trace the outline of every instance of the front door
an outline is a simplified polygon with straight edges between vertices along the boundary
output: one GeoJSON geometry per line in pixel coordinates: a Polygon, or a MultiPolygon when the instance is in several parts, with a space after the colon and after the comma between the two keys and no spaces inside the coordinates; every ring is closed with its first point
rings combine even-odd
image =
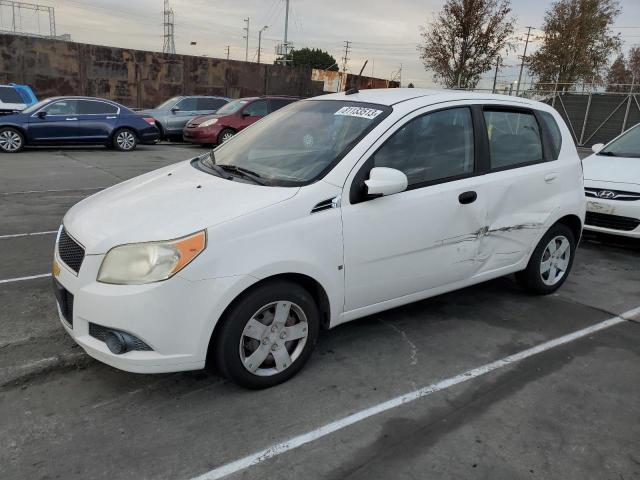
{"type": "Polygon", "coordinates": [[[52,102],[35,113],[29,118],[28,133],[29,141],[36,143],[54,143],[58,144],[71,143],[76,143],[81,136],[79,125],[79,117],[77,109],[77,100],[71,100],[65,99],[52,102]]]}
{"type": "Polygon", "coordinates": [[[475,177],[476,149],[471,109],[467,107],[457,107],[426,113],[415,113],[401,126],[378,142],[377,151],[348,179],[349,198],[342,201],[344,241],[345,285],[345,311],[350,311],[461,281],[474,275],[478,244],[477,239],[485,222],[486,210],[480,177],[475,177]],[[383,166],[401,170],[408,176],[408,191],[384,197],[358,200],[358,192],[370,169],[383,166]]]}

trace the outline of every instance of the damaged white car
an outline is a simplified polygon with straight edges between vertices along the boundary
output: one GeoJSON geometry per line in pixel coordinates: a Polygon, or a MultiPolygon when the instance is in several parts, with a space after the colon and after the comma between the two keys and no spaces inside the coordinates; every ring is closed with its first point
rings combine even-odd
{"type": "Polygon", "coordinates": [[[110,188],[79,203],[65,215],[55,248],[54,275],[59,311],[64,328],[92,356],[115,367],[132,372],[162,372],[199,369],[211,364],[240,385],[260,389],[283,382],[299,371],[310,356],[320,329],[515,272],[525,288],[541,295],[553,292],[567,279],[584,222],[585,202],[581,165],[569,131],[559,115],[547,105],[518,98],[459,92],[442,92],[413,89],[391,89],[341,93],[298,102],[268,116],[207,155],[160,169],[110,188]]]}

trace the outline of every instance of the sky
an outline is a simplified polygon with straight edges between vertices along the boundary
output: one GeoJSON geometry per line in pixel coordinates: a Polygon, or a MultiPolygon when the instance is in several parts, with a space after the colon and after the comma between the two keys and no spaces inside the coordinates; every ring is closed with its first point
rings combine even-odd
{"type": "MultiPolygon", "coordinates": [[[[347,70],[357,74],[368,59],[364,74],[385,78],[397,77],[401,68],[402,85],[413,83],[418,87],[434,87],[433,75],[422,66],[417,48],[421,30],[442,7],[443,0],[290,0],[289,40],[295,48],[309,47],[325,49],[342,65],[345,41],[351,41],[347,70]]],[[[232,59],[241,60],[245,59],[244,19],[249,18],[249,61],[255,61],[258,45],[258,30],[267,26],[262,36],[262,62],[272,62],[275,57],[275,46],[283,41],[285,0],[169,0],[175,15],[175,44],[177,53],[225,58],[227,44],[232,59]]],[[[73,41],[161,52],[163,41],[163,0],[27,0],[54,7],[58,34],[70,34],[73,41]]],[[[512,0],[513,15],[517,18],[515,37],[518,49],[506,57],[497,80],[503,84],[517,80],[527,26],[534,27],[529,53],[538,48],[545,11],[552,4],[552,0],[512,0]]],[[[640,18],[640,0],[620,0],[622,11],[613,30],[622,34],[625,51],[635,45],[640,45],[640,25],[634,19],[640,18]]],[[[45,17],[25,12],[19,20],[18,27],[34,32],[47,30],[45,17]]],[[[8,27],[9,13],[4,6],[0,11],[0,23],[4,30],[8,27]]],[[[491,87],[493,72],[486,72],[480,86],[491,87]]],[[[522,84],[531,82],[526,72],[522,84]]]]}

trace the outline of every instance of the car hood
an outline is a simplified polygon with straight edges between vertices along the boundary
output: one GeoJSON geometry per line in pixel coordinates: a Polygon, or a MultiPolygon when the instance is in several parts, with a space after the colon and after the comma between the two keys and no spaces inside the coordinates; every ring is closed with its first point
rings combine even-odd
{"type": "Polygon", "coordinates": [[[233,219],[286,200],[294,196],[300,188],[271,187],[227,180],[201,171],[185,161],[129,180],[98,193],[78,203],[68,211],[63,220],[66,231],[84,246],[87,254],[103,254],[114,246],[130,243],[175,239],[233,219]]]}
{"type": "Polygon", "coordinates": [[[593,180],[617,183],[625,183],[640,184],[640,158],[614,157],[593,154],[583,160],[584,174],[585,180],[593,180]]]}

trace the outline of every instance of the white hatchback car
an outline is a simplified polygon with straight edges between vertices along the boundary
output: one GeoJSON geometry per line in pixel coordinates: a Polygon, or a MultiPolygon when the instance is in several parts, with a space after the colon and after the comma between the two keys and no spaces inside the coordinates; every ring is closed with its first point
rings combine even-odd
{"type": "Polygon", "coordinates": [[[594,154],[583,160],[585,183],[585,193],[587,197],[587,211],[584,229],[640,239],[640,124],[628,130],[606,145],[598,144],[593,146],[594,154]]]}
{"type": "Polygon", "coordinates": [[[462,92],[392,89],[334,94],[298,102],[272,114],[208,154],[140,176],[103,191],[77,204],[65,215],[55,249],[54,274],[60,316],[65,329],[93,357],[115,367],[132,372],[163,372],[200,369],[211,363],[232,380],[247,387],[260,388],[280,383],[295,374],[309,358],[321,329],[518,271],[519,282],[534,293],[553,293],[568,276],[584,220],[585,200],[581,165],[569,131],[559,115],[547,105],[518,98],[462,92]]]}

